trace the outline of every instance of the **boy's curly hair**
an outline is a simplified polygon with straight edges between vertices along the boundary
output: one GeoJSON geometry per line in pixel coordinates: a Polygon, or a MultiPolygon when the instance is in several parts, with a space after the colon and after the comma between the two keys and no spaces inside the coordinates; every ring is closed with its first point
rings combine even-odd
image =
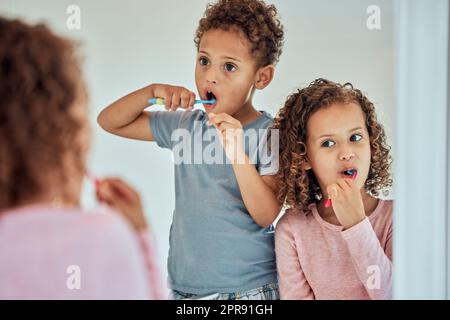
{"type": "MultiPolygon", "coordinates": [[[[87,147],[81,142],[80,133],[88,132],[81,129],[88,129],[84,101],[87,97],[72,43],[55,35],[44,25],[32,26],[18,20],[11,20],[0,17],[0,170],[0,210],[18,205],[51,188],[50,181],[60,186],[74,177],[74,173],[84,172],[84,157],[87,147]]],[[[60,190],[64,195],[67,190],[60,190]]]]}
{"type": "MultiPolygon", "coordinates": [[[[312,170],[302,169],[307,160],[307,127],[309,118],[318,110],[329,106],[335,103],[355,103],[359,105],[366,117],[366,124],[370,138],[371,152],[371,162],[368,177],[365,183],[365,190],[374,196],[378,196],[380,190],[392,185],[392,179],[389,171],[392,160],[390,153],[390,148],[387,144],[384,128],[377,120],[374,105],[361,91],[355,88],[349,82],[343,85],[324,79],[318,78],[307,87],[299,90],[288,97],[273,123],[272,128],[279,130],[279,170],[275,178],[278,188],[278,199],[280,203],[284,203],[286,208],[309,213],[309,205],[319,201],[322,197],[320,187],[312,170]]],[[[388,194],[387,189],[382,194],[388,194]]]]}
{"type": "Polygon", "coordinates": [[[205,32],[211,29],[219,29],[228,30],[234,28],[241,30],[251,44],[251,53],[255,55],[259,66],[264,66],[277,63],[282,52],[284,37],[283,27],[277,16],[277,8],[273,5],[267,5],[261,0],[220,0],[216,3],[208,5],[203,17],[199,22],[194,41],[198,50],[201,39],[205,32]]]}

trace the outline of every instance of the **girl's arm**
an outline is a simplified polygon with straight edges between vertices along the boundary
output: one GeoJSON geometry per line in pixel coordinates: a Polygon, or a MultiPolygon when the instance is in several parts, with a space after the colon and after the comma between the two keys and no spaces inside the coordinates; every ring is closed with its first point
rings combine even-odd
{"type": "Polygon", "coordinates": [[[291,230],[287,215],[286,217],[281,218],[276,227],[275,238],[275,248],[277,265],[278,279],[281,300],[311,300],[315,299],[314,294],[304,275],[296,249],[295,238],[291,230]]]}
{"type": "Polygon", "coordinates": [[[392,229],[389,229],[385,250],[381,247],[380,242],[372,227],[368,217],[361,222],[346,230],[342,231],[342,237],[346,243],[353,260],[355,268],[360,279],[367,291],[371,299],[381,300],[392,299],[393,264],[392,263],[392,229]]]}
{"type": "Polygon", "coordinates": [[[328,193],[332,200],[334,213],[344,229],[341,234],[346,243],[359,278],[372,299],[391,299],[392,293],[392,274],[393,270],[392,261],[392,250],[391,235],[392,217],[390,211],[386,211],[384,217],[386,225],[389,231],[389,236],[385,245],[386,253],[381,246],[380,242],[369,220],[366,215],[360,189],[357,185],[354,179],[339,179],[336,183],[327,187],[328,193]]]}
{"type": "Polygon", "coordinates": [[[158,265],[156,261],[157,257],[154,244],[143,210],[139,194],[135,190],[122,180],[117,178],[105,178],[100,181],[97,191],[97,199],[116,209],[126,220],[135,231],[141,251],[149,289],[151,290],[150,295],[152,299],[163,299],[167,297],[161,278],[161,273],[158,265]]]}
{"type": "Polygon", "coordinates": [[[154,247],[155,242],[150,231],[147,229],[137,231],[138,240],[140,244],[143,254],[148,283],[150,284],[151,295],[152,299],[159,300],[164,300],[169,296],[167,291],[163,283],[162,278],[162,273],[159,265],[156,260],[157,256],[155,245],[154,247]]]}
{"type": "Polygon", "coordinates": [[[180,87],[162,84],[153,84],[126,95],[102,110],[97,119],[100,126],[105,130],[116,135],[128,138],[140,140],[154,141],[155,140],[150,127],[150,121],[151,113],[144,111],[149,105],[148,100],[155,97],[160,97],[165,99],[167,109],[175,110],[179,107],[186,108],[193,107],[195,100],[195,94],[187,89],[180,87]]]}

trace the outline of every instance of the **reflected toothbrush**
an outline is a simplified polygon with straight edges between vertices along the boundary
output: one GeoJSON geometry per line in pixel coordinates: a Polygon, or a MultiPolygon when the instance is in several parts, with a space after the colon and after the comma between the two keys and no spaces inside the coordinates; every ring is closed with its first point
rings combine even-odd
{"type": "Polygon", "coordinates": [[[94,186],[96,191],[98,191],[98,190],[101,180],[90,172],[88,171],[87,170],[85,174],[88,179],[92,182],[94,186]]]}

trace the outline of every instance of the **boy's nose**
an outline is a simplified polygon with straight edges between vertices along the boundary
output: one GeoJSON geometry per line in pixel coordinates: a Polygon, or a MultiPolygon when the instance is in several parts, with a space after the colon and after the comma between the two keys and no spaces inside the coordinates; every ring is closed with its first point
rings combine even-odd
{"type": "Polygon", "coordinates": [[[208,69],[206,75],[206,80],[208,84],[216,84],[218,83],[217,78],[217,74],[213,67],[208,69]]]}

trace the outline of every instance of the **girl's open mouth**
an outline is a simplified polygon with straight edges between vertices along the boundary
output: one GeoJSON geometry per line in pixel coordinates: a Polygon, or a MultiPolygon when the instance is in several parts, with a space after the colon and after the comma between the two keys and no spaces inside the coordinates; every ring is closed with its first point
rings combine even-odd
{"type": "Polygon", "coordinates": [[[341,172],[341,174],[347,176],[347,177],[351,177],[352,179],[356,179],[357,175],[357,169],[353,168],[349,169],[347,169],[341,172]]]}

